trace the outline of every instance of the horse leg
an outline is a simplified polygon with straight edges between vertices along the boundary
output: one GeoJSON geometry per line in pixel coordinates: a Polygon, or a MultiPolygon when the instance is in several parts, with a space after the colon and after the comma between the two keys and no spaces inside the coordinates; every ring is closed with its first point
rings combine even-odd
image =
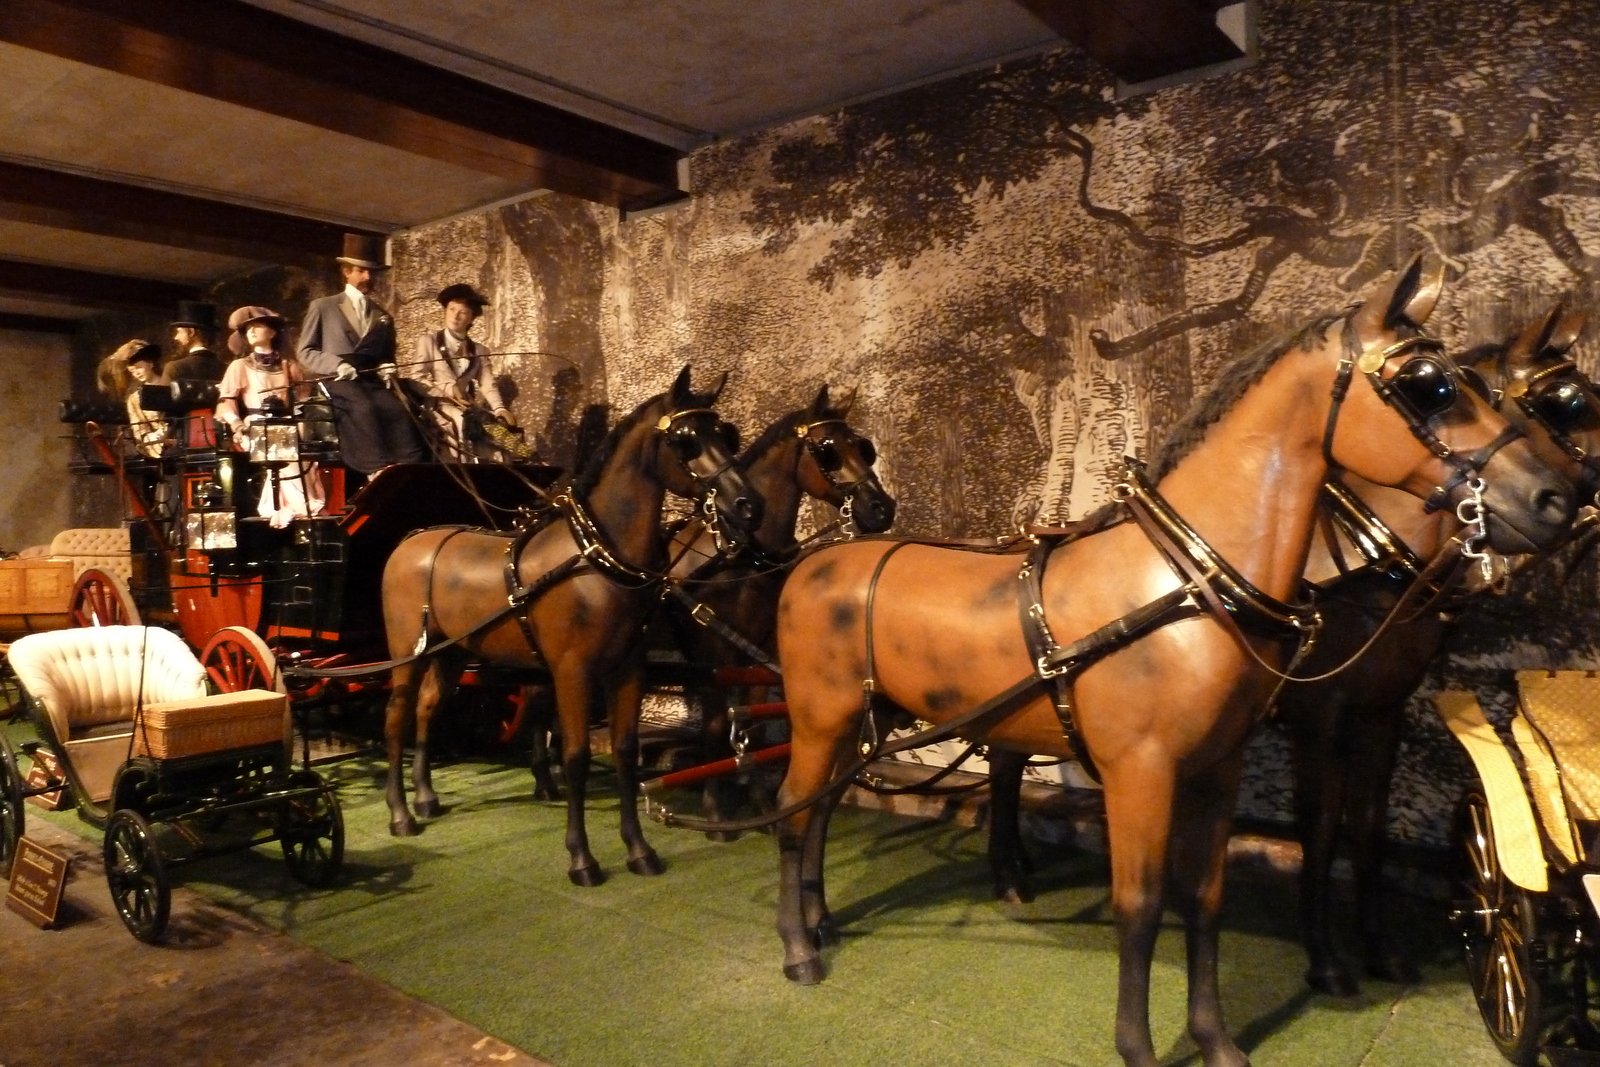
{"type": "Polygon", "coordinates": [[[390,815],[390,833],[395,836],[414,836],[417,832],[416,824],[407,806],[403,774],[405,732],[408,721],[414,713],[417,698],[416,685],[417,663],[396,666],[392,671],[391,690],[385,713],[385,739],[388,764],[386,778],[386,801],[390,815]]]}
{"type": "Polygon", "coordinates": [[[1104,787],[1112,871],[1112,901],[1119,948],[1119,973],[1115,1039],[1116,1049],[1128,1067],[1156,1067],[1157,1061],[1149,1025],[1149,981],[1153,951],[1161,917],[1163,880],[1177,770],[1169,764],[1140,767],[1128,765],[1105,769],[1104,787]]]}
{"type": "Polygon", "coordinates": [[[565,843],[570,855],[569,878],[573,884],[583,887],[599,886],[606,876],[590,850],[585,823],[585,800],[590,757],[589,729],[590,711],[595,685],[582,667],[562,673],[556,685],[556,702],[562,733],[562,757],[563,775],[567,788],[567,826],[565,843]]]}
{"type": "Polygon", "coordinates": [[[1385,935],[1382,877],[1383,857],[1389,794],[1403,726],[1404,702],[1373,710],[1379,713],[1365,717],[1351,747],[1351,757],[1348,764],[1347,803],[1355,881],[1357,913],[1367,975],[1383,980],[1408,984],[1419,982],[1421,975],[1414,961],[1385,935]]]}
{"type": "Polygon", "coordinates": [[[1303,854],[1300,881],[1300,912],[1302,939],[1309,959],[1305,980],[1312,989],[1339,997],[1352,996],[1359,992],[1359,983],[1335,950],[1333,928],[1334,895],[1332,871],[1344,806],[1344,721],[1347,717],[1342,696],[1323,692],[1323,700],[1297,706],[1287,717],[1292,744],[1295,816],[1303,854]]]}
{"type": "Polygon", "coordinates": [[[1025,754],[995,749],[989,753],[990,781],[989,842],[988,855],[992,872],[995,897],[1011,903],[1031,902],[1035,895],[1028,877],[1032,867],[1020,834],[1020,796],[1023,773],[1027,758],[1025,754]]]}
{"type": "Polygon", "coordinates": [[[554,778],[550,743],[554,722],[554,708],[548,687],[537,685],[522,686],[522,695],[526,728],[530,737],[530,768],[535,781],[534,795],[536,800],[554,801],[560,799],[560,789],[554,778]]]}
{"type": "MultiPolygon", "coordinates": [[[[732,757],[733,752],[729,739],[730,723],[728,702],[725,694],[719,689],[695,687],[691,698],[698,707],[701,721],[701,757],[704,764],[732,757]]],[[[702,813],[708,820],[721,821],[737,808],[737,792],[729,775],[707,779],[702,791],[702,813]]],[[[711,841],[726,842],[737,839],[738,833],[711,830],[706,835],[711,841]]]]}
{"type": "Polygon", "coordinates": [[[611,692],[610,719],[613,754],[618,785],[620,810],[620,834],[627,848],[627,867],[631,872],[641,875],[657,875],[663,873],[665,866],[643,835],[638,809],[639,719],[642,685],[639,673],[636,668],[617,683],[611,692]]]}
{"type": "Polygon", "coordinates": [[[443,651],[427,665],[416,701],[412,772],[415,814],[421,818],[435,818],[441,814],[441,806],[431,781],[431,758],[429,748],[429,728],[433,715],[442,701],[447,700],[456,688],[463,664],[458,656],[443,651]]]}
{"type": "Polygon", "coordinates": [[[827,906],[824,874],[827,833],[831,818],[842,798],[843,789],[839,789],[818,801],[813,807],[801,857],[801,906],[803,920],[813,942],[820,948],[836,945],[840,940],[838,928],[827,906]]]}
{"type": "MultiPolygon", "coordinates": [[[[776,835],[779,854],[780,879],[778,903],[777,931],[784,946],[783,972],[786,978],[803,985],[816,984],[824,978],[825,971],[811,927],[806,923],[804,877],[806,846],[818,813],[814,805],[803,809],[777,823],[776,835]]],[[[791,751],[789,767],[778,793],[777,803],[781,808],[812,795],[827,783],[834,769],[836,745],[816,738],[803,741],[797,738],[791,751]]]]}
{"type": "Polygon", "coordinates": [[[1184,920],[1186,933],[1189,1031],[1201,1050],[1204,1067],[1248,1067],[1249,1062],[1226,1029],[1220,1000],[1218,977],[1218,933],[1227,847],[1242,758],[1234,757],[1181,786],[1174,810],[1171,852],[1171,877],[1176,905],[1184,920]]]}

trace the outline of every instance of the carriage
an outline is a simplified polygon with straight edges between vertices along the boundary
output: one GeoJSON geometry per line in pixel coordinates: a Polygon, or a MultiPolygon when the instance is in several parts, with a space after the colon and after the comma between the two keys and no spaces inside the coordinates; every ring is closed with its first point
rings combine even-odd
{"type": "Polygon", "coordinates": [[[1600,815],[1600,677],[1592,671],[1523,670],[1516,674],[1517,706],[1508,728],[1510,743],[1490,723],[1474,693],[1448,690],[1435,698],[1439,712],[1474,764],[1478,780],[1462,800],[1458,818],[1465,863],[1452,918],[1460,934],[1470,981],[1490,1038],[1511,1063],[1531,1067],[1543,1053],[1554,1067],[1600,1064],[1600,843],[1594,835],[1600,815]]]}

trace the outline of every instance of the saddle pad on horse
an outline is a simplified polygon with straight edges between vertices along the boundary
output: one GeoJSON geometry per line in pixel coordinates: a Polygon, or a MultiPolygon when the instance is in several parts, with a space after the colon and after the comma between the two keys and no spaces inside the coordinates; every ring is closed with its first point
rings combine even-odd
{"type": "Polygon", "coordinates": [[[1582,820],[1600,820],[1600,676],[1594,672],[1530,670],[1517,673],[1521,710],[1533,726],[1547,741],[1559,768],[1572,815],[1582,820]]]}

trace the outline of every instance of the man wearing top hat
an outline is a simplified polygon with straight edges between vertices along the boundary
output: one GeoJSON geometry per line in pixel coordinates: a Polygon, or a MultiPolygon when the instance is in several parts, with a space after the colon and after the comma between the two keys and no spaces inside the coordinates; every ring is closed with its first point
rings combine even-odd
{"type": "Polygon", "coordinates": [[[437,299],[443,310],[442,329],[418,337],[413,359],[403,373],[418,382],[435,400],[434,410],[446,445],[457,461],[472,462],[478,458],[478,445],[486,445],[483,433],[472,432],[485,413],[512,427],[516,423],[498,388],[490,365],[488,349],[470,338],[469,332],[488,301],[468,284],[453,284],[438,292],[437,299]]]}
{"type": "Polygon", "coordinates": [[[225,364],[209,347],[217,328],[215,304],[198,301],[179,301],[177,319],[170,323],[177,356],[165,366],[161,379],[167,383],[183,380],[218,382],[223,376],[225,364]]]}
{"type": "Polygon", "coordinates": [[[299,361],[311,375],[334,379],[327,383],[336,421],[343,461],[348,467],[367,475],[393,463],[424,462],[429,458],[421,433],[399,394],[395,361],[396,338],[393,317],[370,296],[374,274],[386,269],[383,238],[345,234],[343,255],[337,258],[345,285],[341,293],[311,301],[298,338],[299,361]]]}

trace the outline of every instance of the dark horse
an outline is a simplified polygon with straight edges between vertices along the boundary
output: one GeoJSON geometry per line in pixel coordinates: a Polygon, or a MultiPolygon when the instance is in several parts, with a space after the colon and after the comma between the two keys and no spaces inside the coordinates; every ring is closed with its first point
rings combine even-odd
{"type": "MultiPolygon", "coordinates": [[[[799,549],[794,533],[802,496],[819,499],[840,510],[845,535],[883,533],[892,524],[897,507],[874,471],[875,447],[846,422],[855,392],[834,403],[825,384],[809,405],[775,421],[739,455],[738,464],[765,504],[763,521],[746,546],[734,552],[723,551],[702,519],[693,519],[672,538],[673,575],[696,604],[695,614],[712,613],[712,625],[697,625],[688,611],[674,613],[676,636],[688,660],[701,668],[750,664],[753,655],[717,631],[726,628],[768,658],[775,652],[774,635],[778,597],[799,549]]],[[[726,689],[693,685],[687,695],[701,715],[706,761],[732,756],[726,689]]],[[[720,820],[725,812],[724,778],[708,782],[704,793],[706,816],[720,820]]]]}
{"type": "Polygon", "coordinates": [[[556,499],[557,515],[517,536],[456,527],[423,531],[401,542],[384,571],[383,604],[390,655],[399,660],[435,643],[454,640],[448,647],[395,667],[385,726],[389,761],[387,798],[393,834],[408,835],[417,831],[406,805],[401,767],[406,720],[416,714],[413,778],[418,816],[435,816],[440,808],[430,780],[427,746],[428,719],[439,700],[450,694],[468,659],[511,667],[547,669],[553,681],[563,740],[562,760],[568,791],[569,876],[576,885],[598,885],[604,874],[590,851],[583,817],[591,721],[609,715],[629,870],[643,874],[659,873],[663,867],[641,832],[636,810],[637,725],[643,662],[642,628],[656,600],[667,561],[659,526],[666,491],[708,502],[725,537],[743,540],[761,521],[761,502],[733,461],[735,431],[710,410],[727,376],[708,393],[694,393],[686,366],[668,391],[643,403],[612,430],[583,472],[556,499]]]}
{"type": "MultiPolygon", "coordinates": [[[[1407,700],[1420,684],[1462,600],[1455,592],[1440,610],[1414,611],[1396,623],[1362,657],[1332,678],[1284,687],[1276,708],[1292,742],[1296,823],[1303,850],[1301,881],[1302,936],[1309,958],[1307,981],[1315,990],[1352,996],[1359,986],[1334,946],[1332,868],[1342,831],[1351,851],[1363,963],[1370,976],[1392,981],[1416,981],[1417,969],[1384,935],[1380,883],[1387,802],[1407,700]]],[[[1323,629],[1317,645],[1298,673],[1317,676],[1340,665],[1363,648],[1424,566],[1463,526],[1451,509],[1427,510],[1415,497],[1346,475],[1344,488],[1356,498],[1347,506],[1325,496],[1324,513],[1342,513],[1342,520],[1323,522],[1308,559],[1306,578],[1317,586],[1323,629]],[[1340,533],[1354,522],[1355,537],[1340,533]]],[[[1600,479],[1595,453],[1600,446],[1600,400],[1566,354],[1580,334],[1586,315],[1558,305],[1506,342],[1474,349],[1460,358],[1481,370],[1485,388],[1510,421],[1522,427],[1540,459],[1591,495],[1600,479]],[[1529,400],[1507,403],[1507,392],[1529,400]]],[[[990,850],[997,896],[1014,902],[1033,899],[1016,816],[1024,756],[1000,751],[990,760],[993,789],[990,850]]]]}
{"type": "Polygon", "coordinates": [[[1230,366],[1208,399],[1175,434],[1149,482],[1132,466],[1092,532],[1041,541],[1026,557],[888,540],[862,540],[822,549],[798,564],[780,599],[777,635],[792,728],[792,756],[778,802],[793,813],[779,824],[780,879],[778,921],[787,977],[813,983],[825,973],[816,946],[835,935],[822,888],[825,829],[843,784],[887,731],[882,712],[907,712],[930,723],[967,722],[960,732],[1016,752],[1088,757],[1104,781],[1120,964],[1116,1047],[1128,1065],[1156,1064],[1148,1020],[1149,967],[1166,885],[1186,923],[1190,1029],[1209,1067],[1247,1064],[1225,1027],[1218,995],[1216,951],[1224,856],[1246,737],[1271,699],[1288,632],[1314,626],[1309,611],[1283,602],[1298,588],[1313,534],[1318,494],[1333,465],[1424,497],[1442,485],[1451,501],[1465,497],[1465,470],[1481,472],[1492,540],[1502,550],[1528,550],[1556,539],[1572,512],[1571,487],[1536,461],[1527,442],[1510,439],[1504,419],[1461,382],[1460,373],[1419,330],[1437,301],[1443,276],[1418,259],[1353,311],[1320,318],[1287,343],[1230,366]]]}

